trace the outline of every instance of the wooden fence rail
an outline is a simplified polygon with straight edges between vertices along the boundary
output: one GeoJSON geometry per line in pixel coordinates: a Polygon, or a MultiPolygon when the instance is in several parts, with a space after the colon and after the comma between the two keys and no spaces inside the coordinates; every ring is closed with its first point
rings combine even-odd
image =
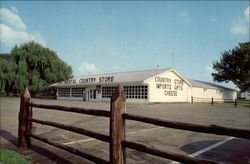
{"type": "Polygon", "coordinates": [[[52,110],[57,110],[61,111],[72,112],[84,114],[97,116],[110,117],[110,112],[108,111],[103,110],[89,109],[74,107],[58,106],[54,105],[50,105],[38,104],[30,102],[31,103],[26,103],[30,106],[34,107],[47,109],[52,110]]]}
{"type": "Polygon", "coordinates": [[[239,101],[240,100],[235,99],[237,98],[233,99],[226,99],[216,98],[210,97],[212,98],[207,98],[195,97],[191,96],[191,102],[192,104],[196,102],[201,103],[208,103],[210,102],[213,107],[214,105],[214,104],[219,102],[219,103],[223,102],[221,103],[230,103],[234,104],[235,107],[237,107],[237,105],[239,101]]]}
{"type": "MultiPolygon", "coordinates": [[[[19,115],[18,144],[19,149],[26,149],[31,146],[31,142],[30,138],[33,138],[51,145],[77,155],[96,163],[126,164],[126,148],[132,149],[153,155],[160,157],[169,159],[180,162],[189,163],[196,163],[201,164],[205,163],[210,164],[215,164],[219,162],[195,158],[185,155],[168,152],[164,152],[160,150],[151,148],[144,145],[126,140],[125,135],[125,120],[132,120],[152,124],[169,128],[173,128],[183,130],[220,135],[227,135],[246,139],[250,139],[250,130],[231,128],[214,125],[207,126],[181,122],[168,121],[160,119],[141,116],[126,113],[126,100],[122,86],[118,86],[115,92],[111,98],[110,107],[110,111],[91,109],[50,105],[32,103],[30,95],[27,88],[21,98],[19,115]],[[110,156],[108,161],[81,151],[77,149],[68,146],[53,142],[39,136],[32,134],[32,123],[36,123],[55,127],[91,137],[109,143],[110,156]],[[81,128],[49,121],[45,121],[32,118],[32,107],[49,109],[50,110],[55,110],[85,114],[97,116],[108,117],[110,118],[109,136],[81,128]]],[[[193,96],[192,101],[193,103],[193,96]]]]}
{"type": "Polygon", "coordinates": [[[110,137],[106,135],[98,133],[88,130],[81,128],[76,127],[62,124],[57,123],[48,121],[44,121],[36,119],[27,118],[27,120],[33,122],[41,124],[55,127],[66,130],[76,133],[88,136],[94,138],[95,138],[102,141],[107,142],[109,143],[110,141],[110,137]]]}
{"type": "Polygon", "coordinates": [[[110,143],[112,139],[108,136],[88,130],[81,128],[76,127],[62,124],[49,121],[45,121],[32,118],[32,107],[43,108],[53,110],[57,110],[61,111],[72,112],[91,115],[98,116],[110,117],[110,113],[109,111],[89,109],[70,107],[50,105],[36,104],[31,102],[31,98],[29,93],[27,89],[26,88],[21,98],[19,116],[18,140],[18,148],[23,150],[28,149],[31,145],[31,141],[30,139],[31,137],[56,147],[77,155],[96,163],[104,164],[109,162],[105,160],[81,151],[77,149],[64,145],[50,141],[48,139],[32,134],[32,122],[55,127],[66,130],[76,133],[88,136],[106,142],[110,143]]]}
{"type": "Polygon", "coordinates": [[[135,115],[129,114],[125,113],[127,114],[123,114],[123,118],[126,119],[148,123],[160,126],[178,129],[186,130],[190,131],[206,133],[220,135],[224,135],[242,138],[246,139],[250,139],[250,130],[246,130],[233,128],[229,128],[215,125],[206,126],[204,125],[200,125],[189,123],[178,122],[172,121],[167,121],[159,119],[146,117],[142,116],[135,115]]]}
{"type": "Polygon", "coordinates": [[[235,107],[239,106],[239,105],[247,107],[250,107],[250,100],[238,99],[227,99],[215,98],[211,97],[213,98],[207,98],[195,97],[191,96],[191,101],[192,105],[194,103],[212,103],[210,104],[215,105],[217,103],[223,103],[234,104],[235,107]]]}

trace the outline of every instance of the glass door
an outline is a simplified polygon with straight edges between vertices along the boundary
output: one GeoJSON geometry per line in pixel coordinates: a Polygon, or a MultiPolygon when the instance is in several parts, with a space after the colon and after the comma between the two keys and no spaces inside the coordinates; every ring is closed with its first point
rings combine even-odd
{"type": "Polygon", "coordinates": [[[96,99],[96,89],[90,89],[90,99],[96,99]]]}

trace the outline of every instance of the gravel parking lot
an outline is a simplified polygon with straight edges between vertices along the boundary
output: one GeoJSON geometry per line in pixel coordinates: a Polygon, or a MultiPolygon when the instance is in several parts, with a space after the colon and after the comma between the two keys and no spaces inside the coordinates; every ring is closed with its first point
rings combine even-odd
{"type": "MultiPolygon", "coordinates": [[[[246,164],[250,162],[250,141],[237,138],[231,138],[228,136],[222,136],[199,133],[160,127],[134,121],[126,121],[126,135],[127,139],[133,141],[144,144],[150,147],[166,151],[190,155],[191,154],[196,154],[196,157],[218,161],[229,164],[238,163],[246,164]],[[201,153],[195,153],[219,142],[222,142],[222,144],[201,153]]],[[[243,129],[250,129],[250,109],[246,108],[236,108],[233,106],[212,106],[209,104],[189,104],[183,103],[167,104],[154,104],[132,103],[127,103],[127,113],[145,116],[167,120],[186,122],[204,125],[218,125],[243,129]]],[[[16,148],[18,120],[18,115],[20,102],[19,98],[4,98],[0,99],[1,115],[1,149],[11,149],[24,154],[27,159],[34,163],[89,163],[89,161],[59,149],[53,147],[32,138],[32,149],[25,151],[21,151],[16,148]]],[[[47,126],[40,125],[33,123],[36,128],[35,134],[49,139],[52,141],[65,144],[108,160],[109,156],[109,145],[101,141],[94,140],[85,136],[47,126]]],[[[49,111],[45,109],[34,108],[33,112],[34,118],[51,121],[81,127],[108,135],[109,133],[109,119],[100,117],[85,115],[56,111],[49,111]]],[[[44,104],[49,104],[87,108],[109,110],[110,106],[109,102],[93,102],[32,99],[33,102],[44,104]]],[[[164,159],[127,149],[127,164],[140,163],[153,163],[157,164],[162,163],[174,163],[173,161],[164,159]]]]}

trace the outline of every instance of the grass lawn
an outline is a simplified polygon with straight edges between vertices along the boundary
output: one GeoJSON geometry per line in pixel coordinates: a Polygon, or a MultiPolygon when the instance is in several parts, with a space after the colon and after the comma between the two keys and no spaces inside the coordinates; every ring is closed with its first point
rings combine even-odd
{"type": "Polygon", "coordinates": [[[32,164],[26,160],[23,156],[13,151],[4,149],[2,150],[0,150],[0,163],[3,164],[32,164]]]}

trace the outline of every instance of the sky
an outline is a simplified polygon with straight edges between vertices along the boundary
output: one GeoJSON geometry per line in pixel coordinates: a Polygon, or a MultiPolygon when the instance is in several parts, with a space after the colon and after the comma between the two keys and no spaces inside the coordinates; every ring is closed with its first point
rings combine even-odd
{"type": "MultiPolygon", "coordinates": [[[[41,1],[37,2],[31,1],[0,1],[0,53],[9,53],[15,44],[16,45],[33,40],[57,52],[60,58],[68,64],[72,66],[74,76],[78,76],[92,74],[146,70],[160,68],[174,68],[186,78],[212,82],[214,81],[211,75],[213,62],[219,60],[222,52],[234,48],[240,43],[249,41],[249,1],[41,1]]],[[[221,83],[225,86],[236,88],[232,83],[221,83]]]]}

